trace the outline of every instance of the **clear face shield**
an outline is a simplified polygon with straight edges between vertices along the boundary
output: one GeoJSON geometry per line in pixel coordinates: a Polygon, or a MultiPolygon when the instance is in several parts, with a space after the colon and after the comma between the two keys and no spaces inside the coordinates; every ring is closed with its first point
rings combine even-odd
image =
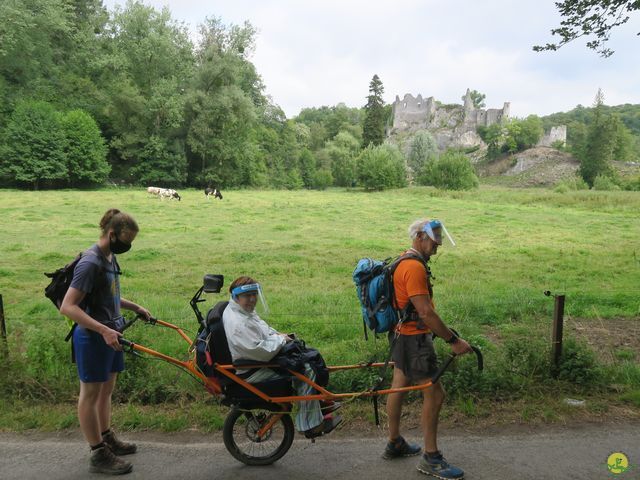
{"type": "Polygon", "coordinates": [[[259,283],[252,283],[254,284],[241,285],[232,289],[231,293],[232,299],[238,303],[244,310],[251,312],[255,311],[260,317],[265,317],[268,315],[269,311],[267,303],[261,287],[259,283]]]}
{"type": "Polygon", "coordinates": [[[427,234],[430,238],[440,246],[443,245],[443,241],[447,240],[448,246],[456,247],[456,243],[451,236],[442,222],[438,220],[432,220],[424,226],[422,231],[427,234]]]}

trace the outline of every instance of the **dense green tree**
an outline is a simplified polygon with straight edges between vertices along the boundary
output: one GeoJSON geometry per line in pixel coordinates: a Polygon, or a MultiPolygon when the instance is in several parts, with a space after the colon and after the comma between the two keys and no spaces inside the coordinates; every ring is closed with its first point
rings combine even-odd
{"type": "MultiPolygon", "coordinates": [[[[105,52],[100,80],[108,94],[109,101],[105,108],[106,121],[110,126],[105,133],[119,160],[113,165],[115,173],[128,179],[143,181],[135,176],[150,169],[138,165],[151,152],[158,152],[160,146],[168,149],[159,156],[165,159],[149,170],[164,168],[166,175],[175,170],[167,164],[166,159],[184,155],[184,140],[177,142],[178,129],[182,127],[187,80],[191,76],[193,62],[192,45],[185,26],[173,21],[167,8],[160,12],[139,2],[129,2],[124,9],[115,9],[105,28],[105,52]]],[[[181,184],[180,178],[175,178],[174,183],[181,184]]],[[[178,164],[183,164],[185,159],[180,159],[178,164]]]]}
{"type": "Polygon", "coordinates": [[[404,158],[397,146],[389,144],[385,144],[377,146],[370,145],[361,152],[357,159],[357,168],[358,180],[363,187],[368,190],[383,190],[388,188],[401,187],[406,186],[406,172],[404,158]]]}
{"type": "Polygon", "coordinates": [[[108,15],[100,0],[7,0],[0,3],[0,16],[3,20],[0,26],[0,76],[7,87],[0,111],[6,109],[10,112],[18,99],[25,97],[47,101],[60,110],[79,108],[87,111],[95,118],[99,117],[101,106],[105,99],[97,82],[101,66],[101,50],[99,38],[108,15]]]}
{"type": "Polygon", "coordinates": [[[636,144],[636,140],[617,114],[612,114],[610,120],[611,124],[611,128],[614,133],[615,143],[613,155],[613,159],[617,161],[628,161],[634,159],[637,151],[636,144]]]}
{"type": "Polygon", "coordinates": [[[535,115],[530,115],[521,121],[521,130],[520,135],[517,140],[519,150],[523,150],[535,146],[540,140],[544,134],[544,132],[541,119],[535,115]]]}
{"type": "Polygon", "coordinates": [[[140,183],[149,185],[150,184],[167,187],[179,185],[185,182],[187,174],[186,163],[186,159],[182,145],[167,145],[165,138],[153,135],[145,143],[143,150],[140,152],[137,164],[131,168],[131,175],[140,183]]]}
{"type": "Polygon", "coordinates": [[[340,132],[332,140],[328,142],[325,150],[331,160],[331,170],[334,181],[337,186],[343,186],[350,187],[355,185],[357,179],[356,168],[356,157],[360,149],[360,144],[357,139],[347,132],[340,132]]]}
{"type": "Polygon", "coordinates": [[[594,102],[594,115],[590,125],[586,145],[585,156],[581,158],[580,173],[589,186],[593,186],[595,178],[599,176],[606,176],[612,173],[611,164],[616,146],[616,136],[618,125],[611,117],[605,114],[602,110],[604,99],[602,91],[599,89],[594,102]]]}
{"type": "Polygon", "coordinates": [[[95,120],[86,112],[82,110],[72,110],[61,116],[61,124],[66,137],[65,148],[65,159],[68,171],[68,178],[71,186],[77,186],[102,184],[107,178],[111,170],[106,158],[107,154],[107,148],[95,120]]]}
{"type": "Polygon", "coordinates": [[[310,143],[310,147],[314,152],[324,147],[326,142],[334,138],[341,130],[349,133],[360,142],[362,142],[362,110],[358,108],[349,108],[345,104],[341,103],[333,107],[307,108],[303,109],[295,119],[296,122],[304,124],[309,127],[311,136],[310,143]]]}
{"type": "Polygon", "coordinates": [[[567,123],[567,140],[569,151],[578,159],[584,158],[586,154],[588,131],[588,127],[585,123],[574,121],[567,123]]]}
{"type": "Polygon", "coordinates": [[[210,18],[200,28],[200,41],[196,49],[196,64],[187,105],[187,143],[192,154],[189,169],[194,183],[201,184],[214,183],[220,186],[241,185],[248,180],[252,162],[266,162],[267,167],[273,157],[271,153],[278,148],[276,139],[269,141],[271,137],[267,131],[282,131],[285,119],[280,109],[272,108],[262,96],[262,83],[253,66],[246,58],[251,52],[255,30],[251,25],[225,27],[218,18],[210,18]],[[250,145],[254,142],[264,142],[268,155],[262,156],[250,145]]]}
{"type": "Polygon", "coordinates": [[[314,188],[314,180],[317,169],[316,160],[312,152],[307,148],[303,147],[300,153],[300,173],[303,184],[305,188],[314,188]]]}
{"type": "Polygon", "coordinates": [[[424,167],[427,163],[436,159],[438,155],[438,146],[432,134],[425,130],[423,130],[416,133],[413,137],[410,144],[407,161],[408,165],[416,176],[424,167]]]}
{"type": "Polygon", "coordinates": [[[478,127],[478,133],[482,139],[488,146],[488,152],[487,154],[489,158],[494,158],[499,155],[505,142],[507,131],[502,123],[495,123],[487,127],[483,126],[478,127]]]}
{"type": "Polygon", "coordinates": [[[325,168],[321,168],[314,173],[312,177],[312,188],[320,190],[324,190],[333,184],[333,178],[330,170],[325,168]]]}
{"type": "Polygon", "coordinates": [[[521,151],[534,146],[538,143],[544,133],[541,119],[535,115],[529,115],[525,120],[513,119],[509,121],[505,124],[506,135],[503,140],[505,149],[510,153],[521,151]]]}
{"type": "MultiPolygon", "coordinates": [[[[0,73],[10,84],[18,89],[40,87],[46,84],[38,84],[41,78],[57,77],[65,63],[65,54],[64,47],[71,44],[73,29],[72,19],[73,11],[69,2],[62,0],[4,0],[0,5],[0,65],[0,73]]],[[[38,93],[31,91],[32,96],[37,97],[38,93]]]]}
{"type": "Polygon", "coordinates": [[[513,153],[533,147],[538,143],[544,132],[542,120],[533,114],[524,119],[511,119],[506,122],[493,124],[488,127],[480,126],[478,130],[479,135],[488,146],[488,157],[494,157],[501,153],[513,153]]]}
{"type": "Polygon", "coordinates": [[[0,172],[9,182],[21,185],[28,185],[35,189],[42,187],[65,183],[68,179],[68,171],[65,158],[66,140],[59,113],[50,104],[40,101],[26,101],[19,102],[11,116],[5,132],[5,144],[0,161],[0,172]]]}
{"type": "Polygon", "coordinates": [[[584,36],[592,39],[587,42],[587,47],[596,51],[604,57],[610,56],[614,52],[606,46],[611,34],[611,30],[627,22],[630,14],[640,9],[640,2],[636,0],[565,0],[555,3],[562,18],[560,27],[552,29],[551,33],[560,37],[560,41],[556,43],[548,43],[543,46],[533,46],[534,51],[554,51],[566,44],[584,36]]]}
{"type": "Polygon", "coordinates": [[[363,129],[363,146],[367,146],[371,145],[377,146],[383,143],[385,136],[385,112],[384,108],[385,104],[382,96],[384,89],[382,82],[376,73],[372,79],[369,86],[369,94],[367,98],[367,103],[364,108],[365,114],[363,129]]]}
{"type": "Polygon", "coordinates": [[[310,146],[313,151],[317,151],[324,147],[325,144],[329,137],[326,127],[321,123],[317,122],[313,122],[309,124],[310,138],[310,146]]]}

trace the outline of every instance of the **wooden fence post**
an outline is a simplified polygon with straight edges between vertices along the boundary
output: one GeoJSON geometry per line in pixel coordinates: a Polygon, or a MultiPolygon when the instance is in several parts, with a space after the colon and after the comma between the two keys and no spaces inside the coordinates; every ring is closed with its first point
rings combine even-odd
{"type": "Polygon", "coordinates": [[[7,358],[8,353],[7,340],[7,336],[5,320],[4,314],[3,301],[2,295],[0,293],[0,335],[1,337],[0,354],[3,358],[7,358]]]}
{"type": "Polygon", "coordinates": [[[554,295],[555,301],[554,307],[553,324],[552,347],[552,358],[553,362],[552,369],[552,375],[557,376],[562,351],[563,333],[563,323],[564,309],[565,295],[554,295]]]}

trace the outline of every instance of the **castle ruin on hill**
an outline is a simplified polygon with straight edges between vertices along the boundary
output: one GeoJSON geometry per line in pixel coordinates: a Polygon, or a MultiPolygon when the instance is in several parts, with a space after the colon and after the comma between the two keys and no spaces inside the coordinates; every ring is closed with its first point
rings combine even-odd
{"type": "MultiPolygon", "coordinates": [[[[398,95],[392,105],[393,123],[387,132],[389,136],[393,137],[404,133],[410,135],[420,130],[427,130],[433,135],[440,149],[451,147],[459,147],[466,148],[485,145],[477,132],[479,126],[487,127],[491,125],[508,119],[510,111],[510,102],[504,102],[503,108],[483,109],[474,107],[469,88],[467,90],[464,99],[463,105],[455,104],[442,104],[431,97],[424,99],[420,94],[416,97],[406,93],[401,101],[398,95]]],[[[555,127],[542,138],[539,145],[549,146],[556,141],[566,142],[566,126],[555,127]]]]}

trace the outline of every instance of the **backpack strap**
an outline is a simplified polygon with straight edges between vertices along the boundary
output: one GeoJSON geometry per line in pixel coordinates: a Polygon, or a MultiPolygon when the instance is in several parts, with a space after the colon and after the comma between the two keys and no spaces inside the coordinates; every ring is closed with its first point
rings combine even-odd
{"type": "MultiPolygon", "coordinates": [[[[395,291],[393,277],[398,266],[403,260],[412,259],[420,261],[425,268],[427,275],[427,286],[430,296],[433,297],[433,291],[430,279],[431,275],[430,269],[427,262],[420,254],[408,252],[398,257],[390,266],[391,284],[391,291],[393,300],[395,303],[395,291]]],[[[404,322],[415,309],[410,300],[398,314],[399,315],[398,324],[404,322]]]]}

